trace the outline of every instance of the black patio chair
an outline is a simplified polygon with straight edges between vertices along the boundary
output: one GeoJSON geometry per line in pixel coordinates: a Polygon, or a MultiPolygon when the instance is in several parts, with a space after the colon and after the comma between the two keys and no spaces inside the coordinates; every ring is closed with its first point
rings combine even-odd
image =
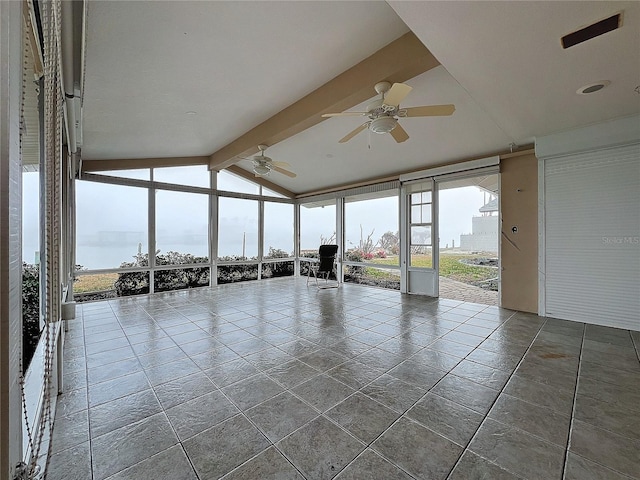
{"type": "Polygon", "coordinates": [[[337,279],[337,273],[335,269],[335,262],[338,249],[338,245],[321,245],[319,248],[319,263],[315,264],[310,264],[307,279],[307,284],[308,286],[311,273],[313,273],[316,283],[317,288],[336,288],[340,285],[338,281],[329,283],[328,281],[331,273],[335,274],[337,279]],[[318,276],[323,276],[325,280],[325,284],[320,284],[318,281],[318,276]]]}

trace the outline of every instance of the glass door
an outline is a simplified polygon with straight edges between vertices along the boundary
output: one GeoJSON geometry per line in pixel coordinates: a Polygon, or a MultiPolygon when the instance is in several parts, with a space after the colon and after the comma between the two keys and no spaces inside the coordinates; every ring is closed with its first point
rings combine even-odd
{"type": "Polygon", "coordinates": [[[401,290],[406,293],[422,294],[437,297],[438,293],[438,243],[432,240],[437,237],[437,230],[435,214],[436,195],[433,186],[433,179],[403,186],[403,207],[401,212],[402,226],[405,233],[403,254],[401,259],[402,263],[403,279],[401,290]]]}

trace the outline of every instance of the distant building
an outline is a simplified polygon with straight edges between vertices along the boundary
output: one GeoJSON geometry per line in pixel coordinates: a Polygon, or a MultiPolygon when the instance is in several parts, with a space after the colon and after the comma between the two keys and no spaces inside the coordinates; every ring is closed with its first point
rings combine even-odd
{"type": "Polygon", "coordinates": [[[499,233],[498,224],[499,220],[498,213],[498,197],[493,197],[484,205],[478,211],[483,215],[472,218],[472,233],[460,235],[460,250],[472,252],[483,252],[498,253],[498,243],[499,233]]]}

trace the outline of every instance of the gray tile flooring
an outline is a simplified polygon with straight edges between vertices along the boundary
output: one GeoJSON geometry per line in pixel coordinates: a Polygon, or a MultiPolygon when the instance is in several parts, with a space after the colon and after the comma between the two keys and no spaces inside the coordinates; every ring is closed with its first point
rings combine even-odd
{"type": "Polygon", "coordinates": [[[65,347],[65,393],[59,397],[48,480],[142,480],[281,479],[420,479],[437,480],[508,479],[579,480],[640,478],[640,333],[550,319],[479,304],[402,295],[397,292],[349,284],[327,291],[305,286],[305,280],[281,279],[82,304],[78,309],[78,318],[70,322],[65,347]]]}

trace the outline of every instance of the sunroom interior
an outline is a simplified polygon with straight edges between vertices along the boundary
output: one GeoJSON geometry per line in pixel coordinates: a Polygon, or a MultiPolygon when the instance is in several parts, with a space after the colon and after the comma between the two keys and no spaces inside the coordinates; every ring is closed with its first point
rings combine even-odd
{"type": "Polygon", "coordinates": [[[0,3],[0,136],[2,193],[0,271],[0,480],[19,479],[377,479],[640,479],[640,137],[640,5],[636,2],[320,2],[106,1],[30,0],[0,3]],[[482,194],[488,217],[496,213],[494,287],[457,293],[443,274],[449,246],[442,238],[450,215],[441,208],[448,189],[471,187],[482,194]],[[334,289],[319,289],[305,278],[321,244],[338,245],[334,289]]]}

